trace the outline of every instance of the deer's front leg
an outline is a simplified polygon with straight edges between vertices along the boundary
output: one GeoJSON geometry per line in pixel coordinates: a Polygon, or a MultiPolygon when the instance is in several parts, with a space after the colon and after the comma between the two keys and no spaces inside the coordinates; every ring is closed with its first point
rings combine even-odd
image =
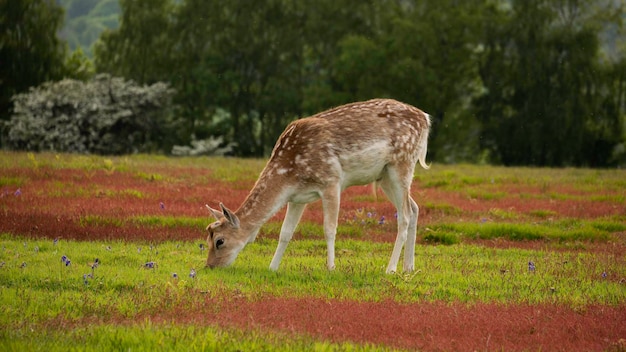
{"type": "Polygon", "coordinates": [[[287,210],[284,221],[282,225],[278,245],[270,265],[270,270],[277,271],[287,246],[293,235],[294,230],[299,222],[305,208],[307,204],[288,203],[287,210]]]}
{"type": "Polygon", "coordinates": [[[324,217],[324,232],[327,244],[327,264],[328,270],[334,270],[335,266],[335,243],[340,203],[340,189],[338,185],[336,187],[332,187],[325,191],[322,198],[324,217]]]}

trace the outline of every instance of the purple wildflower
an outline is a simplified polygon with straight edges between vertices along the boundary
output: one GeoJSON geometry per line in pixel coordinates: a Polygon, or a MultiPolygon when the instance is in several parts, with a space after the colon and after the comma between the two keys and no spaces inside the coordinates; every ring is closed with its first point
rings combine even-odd
{"type": "Polygon", "coordinates": [[[196,273],[195,269],[192,268],[190,272],[189,277],[193,279],[196,277],[196,273]]]}
{"type": "Polygon", "coordinates": [[[172,276],[174,279],[178,279],[178,277],[177,273],[173,273],[172,276]]]}
{"type": "Polygon", "coordinates": [[[66,263],[68,261],[68,257],[65,255],[64,255],[61,257],[61,261],[64,263],[66,263]]]}
{"type": "Polygon", "coordinates": [[[368,212],[367,215],[368,218],[371,218],[372,217],[372,213],[370,212],[368,212]]]}
{"type": "Polygon", "coordinates": [[[602,278],[606,279],[608,275],[607,274],[605,270],[602,274],[602,278]]]}
{"type": "Polygon", "coordinates": [[[18,188],[14,193],[15,196],[20,196],[22,193],[21,188],[18,188]]]}
{"type": "Polygon", "coordinates": [[[70,266],[71,262],[70,258],[69,260],[68,258],[67,261],[65,263],[66,266],[70,266]]]}
{"type": "Polygon", "coordinates": [[[144,266],[146,269],[153,269],[156,265],[157,264],[153,261],[152,261],[145,263],[144,266]]]}
{"type": "Polygon", "coordinates": [[[528,263],[528,269],[530,272],[534,272],[535,270],[535,266],[534,262],[530,261],[528,263]]]}
{"type": "Polygon", "coordinates": [[[379,225],[383,225],[385,222],[385,217],[384,215],[382,216],[381,217],[378,223],[379,225]]]}
{"type": "Polygon", "coordinates": [[[165,208],[165,204],[162,202],[160,202],[159,205],[161,210],[164,210],[165,208]]]}

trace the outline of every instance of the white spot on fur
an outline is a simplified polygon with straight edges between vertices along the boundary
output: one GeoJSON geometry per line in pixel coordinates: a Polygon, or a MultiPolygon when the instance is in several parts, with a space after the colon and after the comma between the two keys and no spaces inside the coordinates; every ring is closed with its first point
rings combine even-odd
{"type": "Polygon", "coordinates": [[[297,154],[295,157],[295,164],[298,166],[304,166],[308,163],[307,162],[306,158],[302,157],[301,155],[297,154]]]}

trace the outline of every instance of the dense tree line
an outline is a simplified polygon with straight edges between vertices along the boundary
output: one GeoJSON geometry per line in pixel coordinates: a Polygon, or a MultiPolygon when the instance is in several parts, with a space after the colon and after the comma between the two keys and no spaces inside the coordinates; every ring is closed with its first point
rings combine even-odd
{"type": "Polygon", "coordinates": [[[96,71],[122,77],[146,86],[165,81],[175,90],[172,128],[161,150],[167,150],[173,143],[184,145],[218,136],[227,144],[235,143],[234,153],[244,156],[263,156],[270,151],[276,138],[289,121],[344,103],[378,97],[392,97],[420,107],[435,117],[429,156],[440,161],[484,161],[514,165],[553,165],[606,166],[626,162],[624,127],[626,88],[626,60],[614,38],[619,38],[625,12],[618,1],[568,0],[421,0],[318,0],[314,1],[282,0],[251,1],[183,0],[120,0],[120,28],[103,32],[93,51],[96,71]]]}

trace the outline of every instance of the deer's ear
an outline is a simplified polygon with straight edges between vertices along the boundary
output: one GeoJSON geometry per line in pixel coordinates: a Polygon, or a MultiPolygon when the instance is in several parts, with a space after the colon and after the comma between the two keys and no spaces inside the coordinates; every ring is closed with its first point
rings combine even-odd
{"type": "Polygon", "coordinates": [[[222,210],[223,214],[223,215],[231,224],[234,228],[239,228],[240,224],[238,217],[230,210],[227,208],[221,203],[220,202],[220,206],[222,210]]]}
{"type": "Polygon", "coordinates": [[[205,204],[205,205],[215,219],[218,220],[225,216],[220,211],[213,209],[209,206],[205,204]]]}

